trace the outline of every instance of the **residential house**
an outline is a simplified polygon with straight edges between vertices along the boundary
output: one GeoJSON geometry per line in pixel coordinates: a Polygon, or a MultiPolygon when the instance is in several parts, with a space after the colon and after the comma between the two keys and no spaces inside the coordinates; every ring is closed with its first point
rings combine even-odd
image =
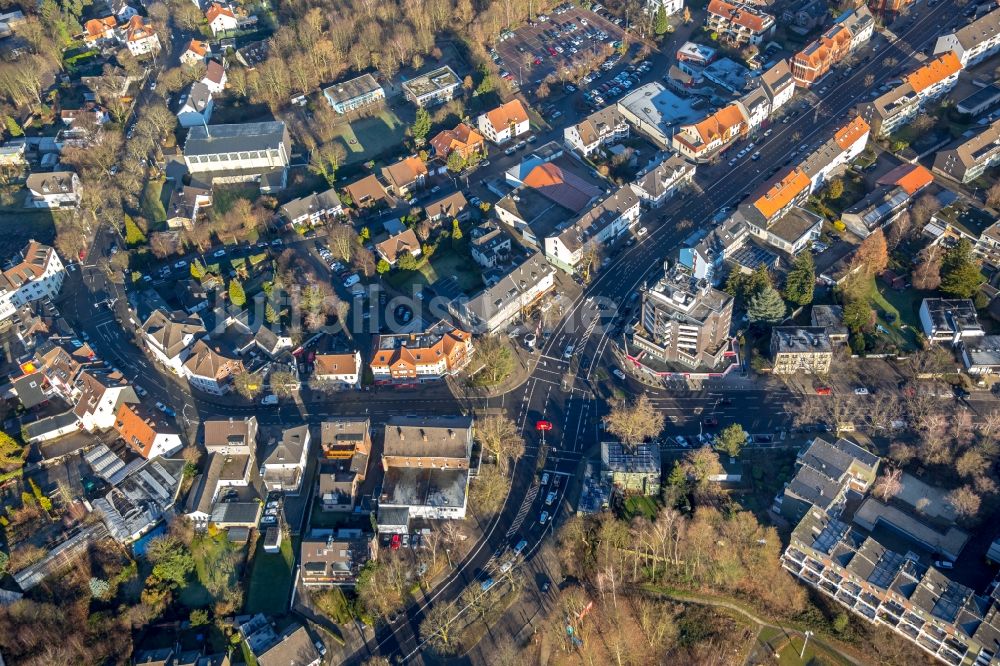
{"type": "Polygon", "coordinates": [[[591,250],[610,244],[627,232],[638,222],[640,213],[640,198],[630,186],[623,186],[578,217],[560,225],[550,234],[545,236],[543,242],[543,251],[546,259],[559,268],[569,273],[575,272],[582,259],[591,250]]]}
{"type": "Polygon", "coordinates": [[[904,77],[899,85],[873,100],[860,106],[860,114],[869,123],[877,138],[885,137],[912,121],[926,102],[938,98],[955,86],[962,68],[961,63],[954,52],[947,52],[927,61],[923,65],[904,77]]]}
{"type": "Polygon", "coordinates": [[[121,439],[137,453],[147,459],[162,456],[168,456],[180,450],[182,445],[179,431],[175,424],[168,421],[162,412],[141,402],[120,402],[115,420],[114,427],[121,439]]]}
{"type": "Polygon", "coordinates": [[[792,64],[793,75],[797,84],[803,87],[809,87],[823,77],[834,66],[841,62],[849,55],[869,41],[874,32],[875,20],[867,8],[863,7],[845,12],[834,21],[834,25],[794,57],[792,64]]]}
{"type": "Polygon", "coordinates": [[[119,372],[101,372],[93,370],[83,370],[79,376],[81,391],[80,397],[73,411],[79,420],[83,429],[89,432],[108,430],[114,426],[121,403],[139,403],[139,398],[127,380],[119,372]]]}
{"type": "Polygon", "coordinates": [[[773,364],[772,373],[776,375],[790,375],[799,372],[824,376],[830,372],[832,361],[832,343],[824,328],[797,326],[774,326],[772,330],[770,348],[773,364]]]}
{"type": "Polygon", "coordinates": [[[196,125],[207,125],[210,121],[214,105],[212,94],[206,85],[199,81],[192,84],[183,103],[176,113],[179,126],[189,128],[196,125]]]}
{"type": "Polygon", "coordinates": [[[26,178],[25,185],[28,191],[25,206],[31,208],[62,209],[74,209],[78,208],[82,199],[82,186],[78,175],[70,171],[56,171],[52,172],[33,173],[26,178]]]}
{"type": "Polygon", "coordinates": [[[49,403],[51,389],[42,372],[30,372],[10,381],[10,389],[20,405],[27,411],[49,403]]]}
{"type": "Polygon", "coordinates": [[[997,120],[971,136],[963,136],[945,148],[937,152],[933,166],[935,172],[966,184],[979,178],[987,169],[1000,163],[1000,120],[997,120]]]}
{"type": "Polygon", "coordinates": [[[564,142],[567,147],[578,152],[584,156],[589,156],[602,146],[617,144],[629,137],[630,130],[629,125],[624,115],[619,109],[617,105],[612,105],[594,112],[576,124],[564,128],[564,142]]]}
{"type": "Polygon", "coordinates": [[[353,353],[337,354],[316,354],[314,361],[314,368],[313,375],[314,379],[323,382],[327,382],[347,388],[356,388],[360,385],[361,371],[361,359],[360,352],[354,351],[353,353]]]}
{"type": "Polygon", "coordinates": [[[395,266],[401,256],[404,252],[415,258],[421,256],[421,248],[420,243],[415,233],[412,229],[408,229],[385,240],[375,245],[377,255],[389,263],[390,266],[395,266]]]}
{"type": "Polygon", "coordinates": [[[471,334],[442,321],[421,333],[387,334],[378,335],[375,340],[373,357],[370,366],[376,383],[410,383],[441,379],[445,376],[454,374],[463,369],[470,361],[474,351],[471,334]]]}
{"type": "Polygon", "coordinates": [[[402,86],[406,99],[418,107],[425,108],[442,104],[454,98],[455,94],[461,86],[461,81],[455,72],[447,65],[402,82],[402,86]]]}
{"type": "Polygon", "coordinates": [[[697,166],[676,154],[668,154],[664,159],[652,162],[637,174],[635,182],[631,183],[631,188],[647,206],[654,207],[660,206],[693,181],[697,166]]]}
{"type": "Polygon", "coordinates": [[[747,127],[747,131],[753,131],[762,126],[770,116],[771,112],[770,101],[762,86],[757,86],[740,98],[740,102],[746,114],[747,127]]]}
{"type": "Polygon", "coordinates": [[[732,262],[739,251],[745,246],[749,236],[749,231],[745,222],[735,217],[730,217],[719,226],[710,230],[706,235],[693,246],[681,248],[678,262],[694,279],[707,281],[711,284],[718,284],[725,274],[723,268],[727,262],[732,262]]]}
{"type": "Polygon", "coordinates": [[[837,515],[846,503],[848,492],[864,493],[872,486],[876,478],[880,459],[860,446],[845,439],[830,442],[817,436],[798,454],[796,462],[796,473],[775,500],[774,511],[792,522],[798,522],[811,508],[816,507],[831,515],[837,515]]]}
{"type": "Polygon", "coordinates": [[[670,16],[681,12],[684,7],[684,0],[647,0],[643,6],[646,12],[655,16],[659,11],[662,8],[666,15],[670,16]]]}
{"type": "Polygon", "coordinates": [[[623,495],[658,496],[661,488],[660,479],[662,475],[661,451],[659,444],[640,444],[633,446],[626,446],[619,442],[601,442],[601,474],[613,488],[623,495]]]}
{"type": "Polygon", "coordinates": [[[349,197],[354,206],[359,209],[368,207],[372,207],[383,203],[390,204],[393,200],[382,185],[373,174],[347,185],[343,189],[349,197]]]}
{"type": "Polygon", "coordinates": [[[1000,373],[1000,335],[985,335],[984,336],[961,341],[958,345],[962,360],[967,372],[971,375],[977,375],[996,374],[1000,373]]]}
{"type": "Polygon", "coordinates": [[[223,64],[215,60],[209,60],[206,67],[206,72],[200,82],[213,94],[218,94],[223,92],[227,83],[227,76],[223,64]]]}
{"type": "Polygon", "coordinates": [[[462,416],[409,417],[396,416],[388,419],[385,426],[384,445],[382,459],[384,474],[379,501],[379,509],[406,509],[410,518],[437,519],[464,519],[466,512],[472,442],[472,418],[462,416]]]}
{"type": "Polygon", "coordinates": [[[861,116],[855,116],[848,123],[837,130],[833,135],[800,162],[799,167],[810,179],[809,193],[815,192],[833,176],[845,170],[847,165],[864,151],[870,135],[870,126],[861,116]]]}
{"type": "Polygon", "coordinates": [[[955,107],[959,113],[969,115],[977,118],[987,112],[992,110],[1000,100],[1000,86],[993,84],[989,84],[976,90],[958,101],[955,107]]]}
{"type": "Polygon", "coordinates": [[[212,190],[183,184],[181,188],[171,190],[171,194],[166,211],[167,215],[166,223],[169,229],[191,229],[199,220],[199,215],[212,206],[212,190]]]}
{"type": "Polygon", "coordinates": [[[365,479],[371,451],[371,441],[370,422],[367,418],[346,418],[321,423],[320,439],[321,449],[321,457],[318,473],[318,487],[317,498],[323,511],[353,511],[360,483],[365,479]]]}
{"type": "Polygon", "coordinates": [[[301,581],[306,587],[351,586],[355,583],[363,567],[369,562],[377,559],[378,539],[375,534],[365,533],[358,529],[341,528],[337,530],[329,529],[313,529],[302,539],[299,554],[301,581]]]}
{"type": "Polygon", "coordinates": [[[123,29],[124,40],[129,51],[132,55],[137,57],[158,52],[161,48],[160,40],[152,25],[148,23],[139,15],[133,15],[123,29]]]}
{"type": "Polygon", "coordinates": [[[471,212],[468,207],[468,203],[462,191],[457,191],[424,205],[424,213],[427,220],[434,224],[446,223],[450,224],[451,220],[468,221],[471,212]]]}
{"type": "Polygon", "coordinates": [[[26,146],[25,142],[21,141],[19,142],[8,142],[4,145],[0,145],[0,168],[20,168],[26,166],[27,162],[25,158],[26,146]]]}
{"type": "Polygon", "coordinates": [[[675,53],[676,60],[679,62],[689,63],[701,67],[707,66],[713,61],[717,53],[717,49],[703,44],[687,41],[675,53]]]}
{"type": "Polygon", "coordinates": [[[87,344],[80,349],[74,349],[63,341],[55,342],[48,339],[36,348],[34,359],[31,363],[44,375],[51,391],[63,398],[68,403],[75,404],[80,395],[81,389],[77,381],[80,371],[96,360],[96,356],[87,344]]]}
{"type": "Polygon", "coordinates": [[[281,439],[277,446],[264,460],[261,473],[264,484],[269,492],[281,492],[287,495],[298,495],[301,489],[310,451],[310,431],[308,423],[284,429],[281,439]]]}
{"type": "Polygon", "coordinates": [[[14,315],[18,308],[44,298],[54,300],[58,295],[66,275],[65,267],[54,249],[30,239],[20,254],[11,260],[12,265],[0,274],[0,321],[8,319],[14,315]]]}
{"type": "Polygon", "coordinates": [[[290,201],[280,207],[280,211],[287,222],[294,227],[305,225],[318,225],[329,219],[338,218],[344,215],[344,211],[341,201],[334,188],[331,188],[322,192],[310,194],[290,201]]]}
{"type": "Polygon", "coordinates": [[[441,131],[430,140],[430,144],[434,151],[435,155],[443,160],[447,159],[451,152],[457,151],[466,161],[475,155],[485,156],[487,151],[484,138],[480,133],[465,123],[459,123],[454,129],[441,131]]]}
{"type": "Polygon", "coordinates": [[[135,8],[128,4],[128,0],[111,0],[110,5],[114,14],[117,19],[119,24],[127,23],[133,17],[139,13],[135,8]]]}
{"type": "Polygon", "coordinates": [[[219,454],[223,456],[254,456],[257,448],[259,427],[255,415],[244,419],[229,418],[204,421],[202,425],[202,443],[209,454],[219,454]]]}
{"type": "Polygon", "coordinates": [[[480,115],[477,120],[477,125],[480,132],[484,137],[497,145],[501,145],[530,131],[530,126],[528,114],[521,101],[516,98],[486,113],[480,115]]]}
{"type": "Polygon", "coordinates": [[[554,286],[554,270],[541,254],[535,253],[520,265],[514,268],[497,282],[470,298],[461,296],[448,303],[449,311],[465,329],[481,335],[496,333],[517,321],[527,321],[527,315],[554,286]]]}
{"type": "Polygon", "coordinates": [[[212,54],[210,43],[196,39],[190,41],[187,48],[180,56],[180,61],[182,65],[193,66],[200,63],[205,63],[212,54]]]}
{"type": "Polygon", "coordinates": [[[725,0],[711,0],[708,6],[707,29],[718,34],[721,40],[737,45],[752,44],[756,45],[762,43],[764,39],[773,34],[775,27],[774,17],[753,6],[736,2],[731,3],[725,0]]]}
{"type": "Polygon", "coordinates": [[[941,35],[937,38],[934,49],[934,54],[941,54],[951,52],[955,53],[961,64],[962,68],[968,68],[975,65],[1000,50],[1000,8],[994,10],[966,24],[952,32],[941,35]]]}
{"type": "Polygon", "coordinates": [[[782,60],[762,73],[759,81],[770,101],[770,113],[772,118],[784,104],[791,100],[795,92],[795,81],[787,60],[782,60]]]}
{"type": "Polygon", "coordinates": [[[83,41],[88,48],[93,48],[117,41],[117,35],[116,30],[118,23],[117,19],[113,15],[98,19],[90,19],[84,25],[83,41]]]}
{"type": "Polygon", "coordinates": [[[946,342],[954,346],[967,339],[980,337],[986,334],[979,322],[975,306],[971,299],[958,299],[924,298],[919,309],[919,317],[924,334],[929,342],[946,342]]]}
{"type": "Polygon", "coordinates": [[[194,388],[215,395],[222,395],[231,391],[233,378],[244,371],[242,360],[224,356],[219,349],[215,349],[203,340],[199,339],[192,346],[188,357],[184,362],[182,368],[182,374],[194,388]]]}
{"type": "Polygon", "coordinates": [[[183,367],[195,342],[207,332],[199,317],[182,312],[167,313],[166,311],[157,309],[152,312],[142,326],[142,330],[147,349],[156,361],[178,375],[183,375],[183,367]]]}
{"type": "Polygon", "coordinates": [[[822,219],[801,207],[809,195],[812,180],[801,168],[797,167],[766,182],[739,207],[736,216],[746,222],[750,233],[788,254],[793,255],[805,249],[808,243],[819,236],[822,219]]]}
{"type": "Polygon", "coordinates": [[[511,236],[500,227],[491,221],[486,221],[471,230],[470,235],[470,252],[472,257],[477,264],[484,268],[492,268],[506,260],[511,251],[511,236]]]}
{"type": "Polygon", "coordinates": [[[214,36],[218,37],[222,33],[226,33],[236,30],[239,26],[239,21],[234,12],[228,7],[213,2],[205,14],[206,20],[214,36]]]}
{"type": "Polygon", "coordinates": [[[653,285],[643,288],[640,321],[632,336],[632,343],[654,361],[661,363],[679,363],[691,368],[705,367],[714,368],[720,366],[730,346],[729,330],[732,316],[733,297],[712,287],[708,280],[694,278],[685,270],[676,266],[653,285]]]}
{"type": "Polygon", "coordinates": [[[844,210],[841,215],[841,220],[851,232],[862,238],[867,238],[874,231],[888,226],[907,210],[912,197],[901,187],[880,187],[868,194],[860,201],[844,210]]]}
{"type": "Polygon", "coordinates": [[[424,187],[428,174],[426,164],[418,156],[410,156],[403,159],[382,169],[382,176],[388,187],[389,192],[400,197],[405,197],[424,187]]]}
{"type": "Polygon", "coordinates": [[[257,181],[263,193],[285,188],[291,149],[291,140],[285,123],[278,121],[200,126],[191,127],[184,145],[184,160],[192,176],[192,184],[233,183],[257,181]]]}
{"type": "Polygon", "coordinates": [[[323,660],[322,656],[313,643],[305,628],[298,624],[292,624],[278,637],[277,641],[264,649],[255,653],[257,666],[319,666],[323,660]]]}
{"type": "Polygon", "coordinates": [[[75,109],[69,109],[65,108],[60,111],[60,118],[64,125],[72,129],[76,129],[82,131],[90,131],[89,125],[100,126],[105,124],[110,121],[110,117],[108,113],[102,106],[92,103],[86,103],[83,108],[75,109]]]}
{"type": "Polygon", "coordinates": [[[323,95],[336,113],[343,115],[362,108],[382,103],[385,99],[385,93],[382,87],[371,74],[367,73],[352,79],[338,83],[323,89],[323,95]]]}
{"type": "Polygon", "coordinates": [[[696,162],[703,162],[709,159],[715,152],[747,131],[748,125],[748,116],[742,104],[737,101],[717,111],[703,120],[693,124],[681,126],[672,138],[673,149],[696,162]]]}

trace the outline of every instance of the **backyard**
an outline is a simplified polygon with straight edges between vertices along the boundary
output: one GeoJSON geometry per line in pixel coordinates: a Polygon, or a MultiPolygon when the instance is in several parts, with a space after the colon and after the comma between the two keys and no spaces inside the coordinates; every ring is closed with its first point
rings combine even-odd
{"type": "Polygon", "coordinates": [[[918,310],[923,299],[935,295],[934,292],[922,292],[912,288],[894,289],[872,277],[867,284],[868,301],[877,314],[876,332],[898,347],[900,351],[913,350],[917,348],[917,334],[920,329],[918,310]]]}
{"type": "Polygon", "coordinates": [[[243,547],[228,540],[227,532],[223,531],[216,534],[208,534],[196,537],[191,544],[191,552],[195,566],[195,580],[189,582],[180,592],[179,599],[184,605],[194,608],[206,606],[222,600],[233,590],[238,590],[238,572],[244,561],[243,547]]]}
{"type": "MultiPolygon", "coordinates": [[[[483,285],[480,271],[463,244],[456,248],[452,247],[445,238],[439,245],[436,252],[428,259],[421,258],[417,269],[412,271],[396,270],[385,276],[389,283],[398,290],[405,293],[419,290],[426,286],[433,286],[445,277],[457,290],[467,295],[477,292],[483,285]]],[[[442,288],[441,295],[451,296],[442,288]]],[[[449,286],[447,290],[455,291],[449,286]]]]}
{"type": "Polygon", "coordinates": [[[31,210],[20,208],[15,212],[0,212],[0,235],[2,239],[0,249],[0,256],[8,257],[23,249],[28,240],[32,239],[45,243],[52,243],[55,237],[55,229],[54,216],[60,214],[45,210],[31,210]]]}
{"type": "Polygon", "coordinates": [[[259,541],[250,575],[245,608],[246,613],[255,613],[282,614],[279,609],[287,609],[294,566],[294,553],[295,545],[291,538],[283,538],[279,553],[268,553],[263,550],[263,541],[259,541]]]}

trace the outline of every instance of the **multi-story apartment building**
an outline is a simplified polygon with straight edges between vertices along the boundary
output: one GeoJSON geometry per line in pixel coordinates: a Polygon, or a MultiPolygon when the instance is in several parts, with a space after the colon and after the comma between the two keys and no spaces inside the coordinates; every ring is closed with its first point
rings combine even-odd
{"type": "Polygon", "coordinates": [[[778,326],[772,328],[770,348],[773,364],[772,372],[776,375],[790,375],[799,372],[810,374],[824,375],[829,373],[832,361],[832,345],[825,329],[820,327],[778,326]]]}
{"type": "Polygon", "coordinates": [[[891,134],[914,119],[927,101],[938,98],[954,86],[961,70],[961,64],[955,53],[950,51],[936,57],[906,76],[902,82],[891,90],[871,101],[860,105],[859,114],[868,122],[877,139],[891,134]]]}
{"type": "Polygon", "coordinates": [[[638,222],[640,211],[640,199],[631,187],[625,185],[578,217],[556,226],[555,233],[544,237],[543,248],[546,259],[558,268],[570,273],[575,272],[586,257],[604,245],[612,242],[627,231],[638,222]]]}
{"type": "Polygon", "coordinates": [[[933,167],[934,172],[947,176],[962,183],[968,183],[980,177],[986,169],[1000,163],[1000,119],[970,137],[964,137],[937,153],[933,167]]]}
{"type": "Polygon", "coordinates": [[[287,495],[299,495],[310,456],[311,437],[309,424],[303,424],[284,429],[281,439],[275,449],[268,454],[261,467],[261,478],[269,492],[281,492],[287,495]]]}
{"type": "Polygon", "coordinates": [[[73,411],[79,420],[82,428],[88,432],[103,431],[114,427],[119,406],[123,403],[138,403],[139,399],[132,387],[119,372],[102,372],[94,370],[83,370],[77,379],[81,389],[81,394],[73,411]]]}
{"type": "Polygon", "coordinates": [[[441,321],[422,333],[386,334],[377,336],[374,346],[375,350],[370,366],[376,383],[407,383],[436,380],[459,371],[469,363],[474,352],[471,334],[441,321]]]}
{"type": "Polygon", "coordinates": [[[284,188],[287,180],[287,172],[291,151],[291,139],[284,121],[201,126],[197,125],[190,129],[184,145],[184,161],[195,180],[219,183],[259,181],[261,190],[266,192],[284,188]]]}
{"type": "Polygon", "coordinates": [[[679,363],[688,367],[718,367],[729,347],[729,331],[731,323],[733,300],[731,296],[712,287],[708,280],[694,278],[685,270],[676,267],[655,284],[643,290],[640,322],[633,334],[633,342],[636,347],[662,363],[679,363]]]}
{"type": "Polygon", "coordinates": [[[870,126],[861,116],[856,116],[844,126],[840,128],[826,141],[804,159],[798,167],[810,178],[810,193],[816,192],[828,179],[844,170],[848,164],[863,152],[870,136],[870,126]]]}
{"type": "Polygon", "coordinates": [[[74,172],[67,171],[34,173],[28,176],[25,182],[29,195],[26,201],[26,207],[54,209],[73,209],[78,208],[82,199],[82,185],[78,175],[74,172]]]}
{"type": "Polygon", "coordinates": [[[178,375],[182,374],[184,364],[195,341],[205,334],[206,330],[200,318],[182,311],[170,313],[158,309],[153,311],[141,327],[145,342],[145,347],[156,361],[178,375]]]}
{"type": "Polygon", "coordinates": [[[255,456],[258,444],[259,424],[255,416],[242,419],[233,418],[205,420],[202,425],[202,443],[209,454],[219,454],[223,456],[255,456]]]}
{"type": "Polygon", "coordinates": [[[966,339],[981,337],[985,332],[978,320],[977,311],[972,299],[958,299],[924,298],[919,309],[919,317],[924,334],[929,342],[949,343],[953,346],[966,339]]]}
{"type": "Polygon", "coordinates": [[[363,532],[359,529],[313,529],[302,539],[300,550],[301,576],[302,584],[308,587],[353,586],[363,567],[369,562],[377,559],[378,539],[375,535],[363,532]]]}
{"type": "Polygon", "coordinates": [[[114,426],[121,439],[143,458],[149,459],[159,456],[168,456],[180,450],[182,446],[179,430],[157,410],[143,403],[121,402],[118,408],[114,426]]]}
{"type": "Polygon", "coordinates": [[[461,80],[450,67],[445,66],[421,75],[402,83],[403,90],[406,98],[417,106],[424,108],[444,103],[454,98],[456,91],[461,87],[461,80]]]}
{"type": "Polygon", "coordinates": [[[327,101],[337,113],[343,115],[355,110],[381,103],[385,100],[385,93],[382,87],[371,74],[364,74],[358,77],[338,83],[323,89],[323,94],[327,101]]]}
{"type": "Polygon", "coordinates": [[[454,129],[441,131],[430,140],[429,144],[433,147],[435,156],[444,160],[454,151],[459,153],[466,161],[475,155],[486,155],[486,149],[484,137],[478,132],[466,123],[459,123],[454,129]]]}
{"type": "Polygon", "coordinates": [[[870,39],[874,30],[875,22],[870,12],[864,6],[856,10],[846,12],[840,15],[831,27],[794,57],[792,67],[793,75],[798,86],[808,87],[824,76],[829,70],[870,39]]]}
{"type": "Polygon", "coordinates": [[[775,25],[774,17],[754,6],[725,0],[711,0],[708,6],[707,29],[717,33],[720,39],[737,45],[748,44],[760,44],[767,37],[774,33],[775,25]]]}
{"type": "Polygon", "coordinates": [[[55,250],[31,239],[19,257],[15,258],[14,265],[4,271],[0,277],[0,322],[14,316],[17,309],[28,303],[44,298],[55,299],[61,289],[66,273],[64,266],[55,250]]]}
{"type": "Polygon", "coordinates": [[[141,16],[135,15],[130,18],[123,29],[123,38],[130,53],[135,57],[158,52],[162,46],[158,36],[151,24],[146,23],[141,16]]]}
{"type": "Polygon", "coordinates": [[[658,207],[675,195],[674,194],[693,181],[696,170],[696,165],[676,154],[666,154],[665,158],[657,162],[655,161],[636,174],[636,179],[631,185],[632,189],[647,206],[658,207]]]}
{"type": "Polygon", "coordinates": [[[801,207],[810,194],[811,180],[801,168],[795,167],[786,173],[767,182],[744,203],[740,204],[734,217],[745,222],[750,233],[789,255],[794,255],[806,248],[809,242],[819,236],[823,218],[801,207]]]}
{"type": "Polygon", "coordinates": [[[390,417],[385,425],[382,461],[384,475],[379,502],[380,513],[383,509],[406,509],[409,518],[440,519],[461,519],[465,517],[473,437],[473,421],[469,416],[438,416],[434,417],[390,417]]]}
{"type": "Polygon", "coordinates": [[[995,9],[987,14],[967,24],[955,31],[939,36],[935,44],[934,53],[940,54],[954,51],[964,69],[976,64],[1000,50],[1000,9],[995,9]]]}
{"type": "Polygon", "coordinates": [[[703,120],[693,124],[681,126],[672,139],[673,148],[683,155],[697,162],[708,161],[721,148],[737,138],[748,130],[748,115],[741,102],[737,101],[717,111],[703,120]]]}
{"type": "Polygon", "coordinates": [[[487,139],[497,145],[501,145],[530,131],[530,125],[527,112],[520,100],[516,98],[486,113],[480,115],[477,120],[477,125],[480,133],[487,139]]]}
{"type": "MultiPolygon", "coordinates": [[[[916,552],[896,552],[867,531],[813,508],[796,525],[782,559],[783,566],[801,580],[872,624],[885,626],[946,664],[995,664],[1000,641],[1000,606],[996,596],[979,595],[973,589],[952,580],[916,552]]],[[[918,534],[928,527],[910,518],[907,527],[918,534]]],[[[904,537],[912,537],[908,529],[902,529],[904,537]]]]}
{"type": "Polygon", "coordinates": [[[744,245],[749,237],[749,231],[745,222],[734,217],[730,217],[719,226],[713,229],[693,246],[681,248],[679,255],[679,262],[694,278],[706,280],[716,285],[723,276],[722,266],[744,245]]]}
{"type": "Polygon", "coordinates": [[[224,356],[219,349],[213,348],[203,340],[197,340],[192,346],[188,357],[184,362],[181,369],[182,375],[187,378],[193,388],[215,395],[223,395],[232,390],[232,384],[236,375],[241,374],[244,370],[241,359],[224,356]]]}
{"type": "Polygon", "coordinates": [[[614,144],[628,138],[630,131],[629,123],[616,104],[594,112],[576,124],[564,128],[564,142],[567,147],[585,156],[590,155],[603,145],[614,144]]]}
{"type": "Polygon", "coordinates": [[[461,323],[464,328],[477,334],[491,334],[501,330],[513,322],[526,320],[529,312],[543,297],[553,289],[555,270],[540,253],[535,253],[492,285],[471,298],[460,297],[449,303],[449,312],[461,323]]]}
{"type": "Polygon", "coordinates": [[[775,115],[782,106],[793,98],[795,91],[795,81],[787,60],[781,60],[762,74],[759,80],[764,91],[770,101],[770,112],[771,116],[775,115]]]}

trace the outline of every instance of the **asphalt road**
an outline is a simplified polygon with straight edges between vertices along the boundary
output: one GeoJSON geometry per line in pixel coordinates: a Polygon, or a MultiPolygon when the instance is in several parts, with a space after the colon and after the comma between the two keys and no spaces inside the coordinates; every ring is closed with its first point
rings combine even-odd
{"type": "MultiPolygon", "coordinates": [[[[834,81],[821,101],[786,124],[777,124],[771,136],[757,146],[762,159],[729,169],[727,163],[700,169],[696,181],[702,193],[677,200],[643,218],[649,233],[630,247],[623,247],[587,288],[586,297],[576,301],[539,352],[543,359],[526,383],[488,405],[503,408],[518,421],[528,445],[526,454],[516,466],[505,506],[454,573],[431,593],[426,602],[410,607],[398,623],[381,627],[367,646],[346,661],[357,664],[373,652],[419,661],[419,625],[429,604],[453,600],[468,586],[487,577],[500,556],[520,540],[527,540],[526,565],[560,517],[567,493],[573,495],[580,461],[598,444],[602,403],[594,398],[616,379],[598,380],[594,373],[607,349],[611,325],[628,296],[646,279],[657,276],[663,262],[693,230],[678,230],[677,221],[690,219],[697,229],[708,229],[710,219],[723,207],[734,205],[766,179],[769,171],[784,164],[800,144],[817,145],[848,119],[848,111],[872,91],[863,82],[870,73],[878,87],[902,65],[912,62],[913,52],[927,47],[956,13],[951,2],[928,10],[923,6],[916,22],[894,44],[881,43],[877,54],[846,77],[834,81]],[[553,516],[544,526],[538,520],[548,488],[538,488],[537,460],[544,447],[548,452],[544,469],[562,478],[554,504],[546,508],[553,516]],[[542,418],[555,424],[544,440],[533,426],[542,418]],[[592,359],[587,369],[578,372],[579,359],[586,355],[592,359]],[[568,344],[575,346],[570,362],[561,357],[568,344]],[[882,62],[889,56],[899,59],[891,67],[882,62]],[[609,308],[598,312],[596,303],[609,303],[609,308]]],[[[397,413],[452,413],[473,407],[452,396],[444,384],[422,386],[418,392],[385,390],[337,395],[336,399],[302,408],[292,404],[269,410],[191,394],[181,383],[159,375],[129,338],[132,329],[122,289],[91,264],[69,276],[62,305],[65,315],[87,335],[98,354],[141,383],[153,399],[174,405],[181,420],[254,413],[264,424],[319,421],[328,416],[366,413],[376,424],[397,413]],[[111,309],[94,302],[117,297],[111,309]]],[[[691,417],[697,409],[717,416],[721,422],[740,421],[749,432],[771,432],[788,426],[790,416],[774,406],[784,403],[774,392],[731,390],[721,386],[690,392],[648,391],[658,406],[679,420],[670,427],[694,435],[700,420],[691,417]],[[733,405],[720,405],[721,394],[730,394],[733,405]]],[[[98,234],[89,262],[107,254],[113,233],[106,229],[98,234]]],[[[529,593],[540,599],[544,576],[529,576],[529,593]]],[[[541,139],[558,138],[562,130],[553,130],[541,139]]]]}

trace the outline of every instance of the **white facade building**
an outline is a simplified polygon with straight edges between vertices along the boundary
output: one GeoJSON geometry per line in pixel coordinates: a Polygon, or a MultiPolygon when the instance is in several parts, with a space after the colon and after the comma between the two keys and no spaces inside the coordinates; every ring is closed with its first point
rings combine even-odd
{"type": "Polygon", "coordinates": [[[55,250],[32,240],[21,253],[20,261],[9,269],[5,270],[0,278],[0,321],[10,318],[20,306],[46,297],[54,300],[59,293],[66,274],[64,266],[55,250]]]}
{"type": "Polygon", "coordinates": [[[35,173],[28,176],[25,185],[29,193],[25,205],[32,208],[59,209],[79,208],[82,197],[82,186],[79,177],[76,173],[68,171],[57,171],[53,172],[35,173]]]}

